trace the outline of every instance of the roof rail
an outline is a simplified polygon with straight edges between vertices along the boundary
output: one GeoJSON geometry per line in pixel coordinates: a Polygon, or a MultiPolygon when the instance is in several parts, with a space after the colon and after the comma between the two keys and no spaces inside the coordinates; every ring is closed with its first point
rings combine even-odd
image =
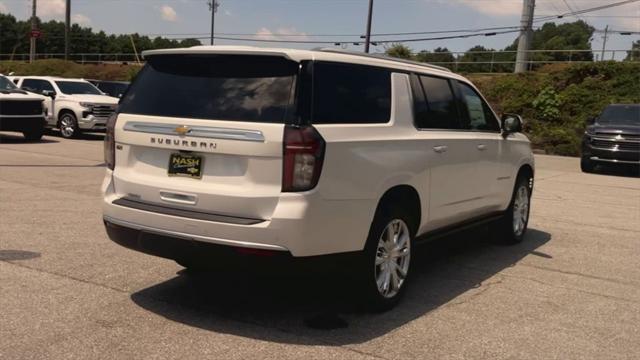
{"type": "Polygon", "coordinates": [[[337,49],[331,48],[314,48],[313,51],[319,51],[323,52],[334,53],[358,56],[391,61],[418,66],[426,67],[439,70],[448,72],[452,72],[451,70],[445,67],[422,62],[415,61],[399,58],[392,57],[382,54],[374,54],[358,52],[337,49]]]}

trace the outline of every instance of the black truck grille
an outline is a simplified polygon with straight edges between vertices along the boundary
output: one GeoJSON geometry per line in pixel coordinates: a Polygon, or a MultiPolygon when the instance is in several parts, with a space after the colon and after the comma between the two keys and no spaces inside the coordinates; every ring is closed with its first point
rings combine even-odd
{"type": "Polygon", "coordinates": [[[42,101],[38,100],[16,101],[18,100],[2,100],[0,103],[0,115],[27,116],[42,115],[43,113],[42,101]]]}
{"type": "Polygon", "coordinates": [[[591,143],[593,147],[605,149],[615,150],[632,151],[640,151],[640,141],[625,141],[610,139],[594,138],[591,143]]]}

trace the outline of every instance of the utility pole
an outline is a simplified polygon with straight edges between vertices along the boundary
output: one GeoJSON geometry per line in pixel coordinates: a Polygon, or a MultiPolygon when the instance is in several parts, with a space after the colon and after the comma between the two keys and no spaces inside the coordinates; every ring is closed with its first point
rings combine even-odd
{"type": "Polygon", "coordinates": [[[372,15],[373,7],[373,0],[369,0],[368,16],[366,33],[365,40],[365,53],[369,53],[370,48],[371,36],[372,15]]]}
{"type": "Polygon", "coordinates": [[[37,30],[36,12],[37,6],[37,0],[33,0],[32,7],[31,27],[30,40],[30,63],[31,63],[35,60],[36,52],[36,42],[37,38],[35,37],[35,33],[37,30]]]}
{"type": "Polygon", "coordinates": [[[608,36],[608,24],[605,28],[603,39],[603,43],[601,55],[601,60],[599,61],[604,61],[605,58],[606,44],[608,36]]]}
{"type": "Polygon", "coordinates": [[[69,59],[70,45],[70,29],[71,15],[70,17],[71,11],[71,0],[66,0],[66,5],[65,26],[65,55],[64,59],[67,60],[69,59]]]}
{"type": "Polygon", "coordinates": [[[215,14],[217,11],[218,7],[220,4],[215,0],[210,0],[208,4],[210,8],[211,12],[211,33],[210,44],[214,46],[214,42],[215,22],[215,14]]]}
{"type": "Polygon", "coordinates": [[[529,52],[531,49],[532,32],[533,20],[535,5],[535,0],[523,0],[523,8],[521,20],[521,31],[519,39],[515,69],[514,73],[521,73],[527,71],[527,67],[529,59],[529,52]]]}

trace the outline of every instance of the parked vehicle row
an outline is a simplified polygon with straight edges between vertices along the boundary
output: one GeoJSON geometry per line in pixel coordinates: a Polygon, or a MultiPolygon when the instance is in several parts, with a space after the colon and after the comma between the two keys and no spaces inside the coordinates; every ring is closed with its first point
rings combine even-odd
{"type": "Polygon", "coordinates": [[[105,143],[105,161],[108,167],[103,185],[104,224],[111,239],[126,247],[175,260],[191,270],[218,264],[234,255],[311,261],[326,256],[348,257],[340,279],[350,279],[368,307],[378,310],[387,309],[398,302],[411,278],[415,245],[448,232],[479,223],[491,223],[495,236],[508,243],[521,242],[527,229],[535,166],[529,140],[521,133],[522,121],[518,115],[497,116],[473,84],[465,78],[437,66],[332,50],[315,51],[221,46],[151,51],[143,53],[147,63],[120,103],[119,113],[109,121],[105,143]]]}
{"type": "Polygon", "coordinates": [[[29,92],[46,96],[45,102],[48,109],[47,120],[47,126],[51,128],[58,128],[62,136],[66,138],[75,138],[83,131],[105,131],[107,119],[114,113],[119,99],[105,94],[88,81],[81,79],[67,79],[58,77],[42,76],[14,76],[10,78],[18,87],[29,92]]]}
{"type": "Polygon", "coordinates": [[[22,132],[24,136],[27,140],[39,140],[43,135],[46,124],[46,117],[47,109],[45,105],[45,97],[29,93],[20,89],[6,77],[0,74],[0,131],[13,131],[22,132]]]}

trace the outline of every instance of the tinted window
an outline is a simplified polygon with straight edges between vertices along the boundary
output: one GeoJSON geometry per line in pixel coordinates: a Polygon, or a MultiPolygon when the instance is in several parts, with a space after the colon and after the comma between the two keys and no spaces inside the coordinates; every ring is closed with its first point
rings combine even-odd
{"type": "Polygon", "coordinates": [[[455,98],[448,80],[441,78],[425,76],[420,76],[420,81],[423,87],[428,107],[428,114],[417,120],[417,124],[418,128],[435,129],[460,129],[455,98]]]}
{"type": "Polygon", "coordinates": [[[640,125],[640,105],[620,105],[608,106],[598,118],[597,122],[603,124],[628,125],[640,125]]]}
{"type": "Polygon", "coordinates": [[[101,91],[102,91],[113,97],[119,97],[124,94],[128,86],[128,85],[124,83],[110,82],[99,82],[95,84],[101,91]]]}
{"type": "Polygon", "coordinates": [[[122,100],[121,105],[121,112],[125,113],[175,117],[240,121],[284,123],[291,104],[292,89],[298,68],[298,64],[279,57],[227,55],[167,55],[149,57],[147,64],[122,100]]]}
{"type": "Polygon", "coordinates": [[[1,76],[0,77],[0,91],[9,91],[17,89],[17,88],[8,78],[1,76]]]}
{"type": "Polygon", "coordinates": [[[62,93],[67,94],[80,94],[101,95],[102,93],[95,86],[88,82],[72,81],[56,81],[56,84],[62,93]]]}
{"type": "Polygon", "coordinates": [[[459,87],[464,104],[465,115],[463,118],[465,119],[464,126],[465,129],[485,131],[499,131],[500,129],[499,125],[489,106],[486,103],[478,94],[475,90],[468,85],[463,83],[459,83],[459,87]]]}
{"type": "Polygon", "coordinates": [[[318,124],[365,123],[385,123],[390,120],[391,110],[391,74],[389,70],[367,66],[322,62],[314,63],[313,92],[313,107],[312,122],[318,124]]]}
{"type": "Polygon", "coordinates": [[[53,87],[49,81],[36,79],[24,79],[21,87],[26,90],[38,93],[42,93],[45,90],[50,91],[56,93],[53,87]]]}

